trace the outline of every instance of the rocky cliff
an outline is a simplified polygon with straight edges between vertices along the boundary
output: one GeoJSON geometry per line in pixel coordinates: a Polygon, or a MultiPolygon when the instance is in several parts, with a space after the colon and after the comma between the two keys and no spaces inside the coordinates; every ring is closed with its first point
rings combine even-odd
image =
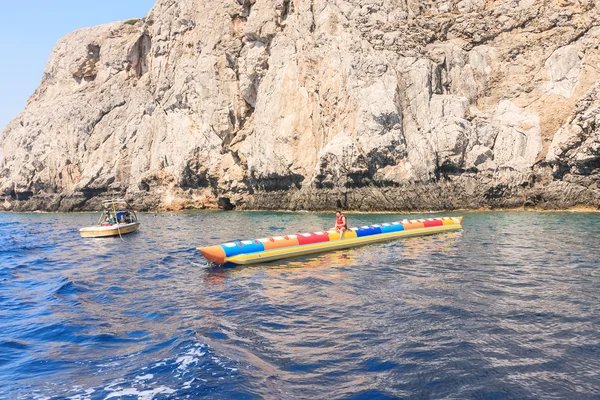
{"type": "Polygon", "coordinates": [[[124,196],[140,208],[193,208],[332,209],[383,210],[537,206],[543,208],[600,207],[600,0],[459,0],[446,1],[380,0],[160,0],[144,19],[79,30],[60,40],[49,59],[41,84],[24,110],[1,132],[0,208],[18,210],[75,210],[96,208],[102,197],[124,196]]]}

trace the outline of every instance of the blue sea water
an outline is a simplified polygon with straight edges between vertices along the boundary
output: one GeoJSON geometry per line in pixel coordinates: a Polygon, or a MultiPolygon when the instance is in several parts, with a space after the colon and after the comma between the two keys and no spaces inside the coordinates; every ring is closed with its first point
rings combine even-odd
{"type": "MultiPolygon", "coordinates": [[[[600,213],[481,212],[464,214],[464,231],[377,244],[313,257],[230,269],[207,266],[195,247],[232,240],[320,230],[334,223],[332,214],[239,212],[193,212],[176,214],[142,215],[140,231],[120,238],[80,239],[77,228],[95,223],[96,214],[0,214],[0,399],[157,399],[186,398],[229,399],[600,399],[600,213]]],[[[403,219],[406,215],[348,214],[351,226],[403,219]]]]}

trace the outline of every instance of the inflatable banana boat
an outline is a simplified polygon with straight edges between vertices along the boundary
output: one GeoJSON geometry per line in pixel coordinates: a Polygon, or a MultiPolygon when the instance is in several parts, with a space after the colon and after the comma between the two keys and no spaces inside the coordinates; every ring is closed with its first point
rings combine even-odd
{"type": "Polygon", "coordinates": [[[316,232],[231,242],[219,245],[199,248],[200,253],[210,262],[219,265],[243,265],[273,261],[286,258],[302,256],[331,251],[407,237],[419,236],[451,231],[462,229],[462,217],[446,217],[403,221],[350,228],[340,239],[337,231],[316,232]]]}

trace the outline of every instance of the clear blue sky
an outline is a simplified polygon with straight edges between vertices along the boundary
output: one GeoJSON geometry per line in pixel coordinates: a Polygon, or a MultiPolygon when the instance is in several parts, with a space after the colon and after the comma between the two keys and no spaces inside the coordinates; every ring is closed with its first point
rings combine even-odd
{"type": "Polygon", "coordinates": [[[46,62],[56,42],[64,35],[76,29],[135,18],[144,17],[157,0],[106,0],[98,1],[64,0],[2,0],[0,4],[0,132],[10,120],[23,110],[28,99],[40,83],[46,62]]]}

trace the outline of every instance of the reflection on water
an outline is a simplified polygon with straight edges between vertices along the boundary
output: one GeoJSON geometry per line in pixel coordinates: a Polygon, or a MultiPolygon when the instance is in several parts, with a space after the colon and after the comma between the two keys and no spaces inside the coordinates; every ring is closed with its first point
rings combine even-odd
{"type": "MultiPolygon", "coordinates": [[[[194,248],[233,240],[324,229],[333,223],[333,215],[306,213],[233,213],[195,212],[160,216],[141,215],[141,230],[121,239],[80,239],[76,230],[96,217],[90,214],[0,214],[0,398],[171,398],[193,397],[224,398],[343,398],[361,395],[366,398],[594,398],[600,391],[599,338],[600,262],[593,244],[600,243],[600,214],[546,213],[466,213],[463,231],[400,240],[272,263],[228,269],[209,267],[194,248]]],[[[403,215],[348,215],[351,226],[401,220],[403,215]]]]}

